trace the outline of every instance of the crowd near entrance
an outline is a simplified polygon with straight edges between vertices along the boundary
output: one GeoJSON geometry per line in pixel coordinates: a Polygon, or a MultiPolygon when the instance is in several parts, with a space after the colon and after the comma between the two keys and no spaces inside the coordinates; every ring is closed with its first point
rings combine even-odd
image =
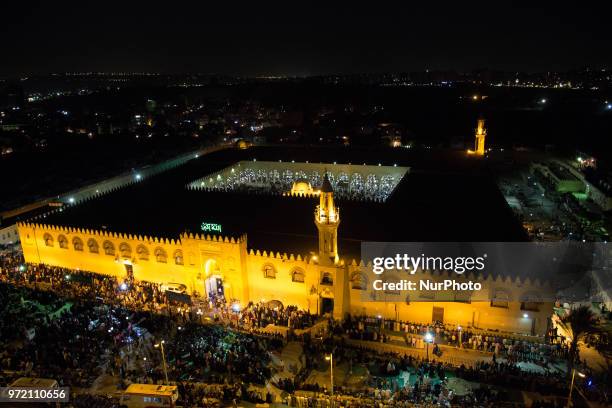
{"type": "Polygon", "coordinates": [[[211,276],[205,280],[205,288],[207,297],[211,300],[220,299],[224,299],[224,290],[223,281],[221,277],[217,275],[213,275],[215,276],[211,276]]]}

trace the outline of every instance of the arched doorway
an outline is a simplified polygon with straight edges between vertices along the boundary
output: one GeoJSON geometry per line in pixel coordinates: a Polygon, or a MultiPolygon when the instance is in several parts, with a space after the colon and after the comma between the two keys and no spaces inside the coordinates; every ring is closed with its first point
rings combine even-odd
{"type": "Polygon", "coordinates": [[[334,302],[334,298],[333,294],[330,290],[326,288],[320,294],[320,314],[323,315],[329,313],[333,316],[334,302]]]}
{"type": "Polygon", "coordinates": [[[219,299],[224,299],[225,295],[223,281],[219,264],[216,260],[211,258],[207,260],[204,266],[205,272],[205,280],[204,282],[206,297],[212,300],[219,299]]]}

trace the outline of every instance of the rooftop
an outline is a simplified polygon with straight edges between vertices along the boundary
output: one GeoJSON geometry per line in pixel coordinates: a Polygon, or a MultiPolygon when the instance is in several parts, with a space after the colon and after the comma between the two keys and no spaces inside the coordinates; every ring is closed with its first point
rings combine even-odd
{"type": "Polygon", "coordinates": [[[127,387],[124,393],[127,394],[136,394],[155,395],[170,396],[177,392],[177,386],[160,385],[152,384],[132,384],[127,387]]]}
{"type": "Polygon", "coordinates": [[[319,163],[288,161],[263,161],[255,159],[251,161],[241,161],[225,168],[220,171],[201,177],[188,184],[189,188],[201,190],[231,192],[239,192],[255,194],[281,194],[290,192],[295,182],[308,182],[314,191],[333,192],[337,198],[361,201],[386,201],[409,170],[408,167],[394,165],[392,166],[357,164],[319,163]]]}
{"type": "Polygon", "coordinates": [[[244,150],[224,150],[194,160],[185,165],[84,203],[69,207],[33,222],[176,239],[184,232],[199,233],[203,222],[220,225],[224,236],[238,236],[248,233],[248,248],[305,255],[317,249],[317,232],[312,213],[319,200],[315,197],[296,197],[253,192],[188,189],[187,185],[194,180],[225,169],[242,161],[274,161],[292,159],[305,162],[344,163],[382,162],[387,165],[410,166],[412,171],[403,177],[387,201],[381,202],[337,199],[337,205],[343,214],[339,230],[339,250],[341,257],[360,258],[360,241],[526,241],[524,232],[493,181],[477,161],[466,160],[463,154],[410,154],[404,149],[384,149],[379,151],[338,148],[291,149],[283,147],[263,147],[244,150]]]}

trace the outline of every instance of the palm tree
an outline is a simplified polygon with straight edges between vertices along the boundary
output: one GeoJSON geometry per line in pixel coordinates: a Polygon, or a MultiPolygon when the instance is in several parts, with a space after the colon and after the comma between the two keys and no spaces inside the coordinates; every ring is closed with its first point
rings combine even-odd
{"type": "Polygon", "coordinates": [[[589,306],[580,306],[573,309],[565,316],[560,320],[560,325],[564,330],[571,341],[570,346],[568,360],[568,373],[571,373],[575,363],[579,356],[578,344],[589,335],[601,333],[601,329],[597,317],[589,306]]]}

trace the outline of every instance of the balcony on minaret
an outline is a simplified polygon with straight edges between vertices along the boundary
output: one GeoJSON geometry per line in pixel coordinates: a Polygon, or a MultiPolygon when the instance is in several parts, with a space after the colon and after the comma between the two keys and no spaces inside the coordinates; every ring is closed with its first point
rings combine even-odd
{"type": "Polygon", "coordinates": [[[315,208],[315,219],[317,223],[326,224],[331,224],[339,222],[339,208],[328,208],[327,211],[320,206],[320,205],[315,208]]]}

